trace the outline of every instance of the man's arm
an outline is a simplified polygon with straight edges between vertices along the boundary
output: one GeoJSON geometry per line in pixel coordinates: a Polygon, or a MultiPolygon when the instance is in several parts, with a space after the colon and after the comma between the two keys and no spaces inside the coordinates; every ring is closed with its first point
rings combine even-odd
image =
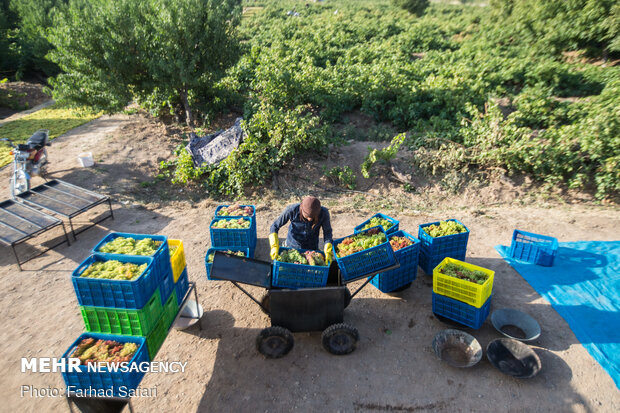
{"type": "Polygon", "coordinates": [[[271,225],[269,233],[278,233],[279,229],[292,219],[294,210],[295,204],[288,206],[276,220],[271,225]]]}

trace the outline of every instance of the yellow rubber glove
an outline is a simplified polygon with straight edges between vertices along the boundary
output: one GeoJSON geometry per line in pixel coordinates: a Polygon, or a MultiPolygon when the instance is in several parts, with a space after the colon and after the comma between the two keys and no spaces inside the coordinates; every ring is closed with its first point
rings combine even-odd
{"type": "Polygon", "coordinates": [[[331,263],[333,260],[333,250],[332,243],[326,243],[324,246],[324,251],[326,262],[327,264],[331,264],[331,263]]]}
{"type": "Polygon", "coordinates": [[[279,242],[277,233],[271,233],[268,238],[270,243],[270,256],[272,260],[274,260],[278,257],[279,251],[279,242]]]}

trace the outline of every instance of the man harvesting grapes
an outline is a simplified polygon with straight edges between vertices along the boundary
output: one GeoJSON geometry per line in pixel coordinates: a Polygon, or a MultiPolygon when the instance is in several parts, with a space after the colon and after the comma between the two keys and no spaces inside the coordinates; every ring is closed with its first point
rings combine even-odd
{"type": "Polygon", "coordinates": [[[278,230],[290,220],[290,224],[286,241],[286,246],[291,248],[313,250],[318,250],[319,233],[322,227],[325,242],[324,249],[325,256],[327,263],[331,262],[333,258],[332,239],[332,230],[329,212],[327,208],[321,206],[319,199],[313,196],[306,196],[301,203],[289,205],[277,219],[271,224],[269,238],[271,250],[270,255],[272,259],[276,259],[279,253],[278,230]]]}

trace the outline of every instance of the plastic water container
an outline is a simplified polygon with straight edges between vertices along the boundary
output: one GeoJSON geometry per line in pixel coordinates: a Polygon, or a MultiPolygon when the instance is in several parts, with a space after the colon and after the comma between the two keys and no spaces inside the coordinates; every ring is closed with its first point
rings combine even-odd
{"type": "Polygon", "coordinates": [[[93,157],[92,152],[86,152],[78,154],[78,160],[81,166],[84,167],[91,167],[94,165],[94,161],[93,157]]]}

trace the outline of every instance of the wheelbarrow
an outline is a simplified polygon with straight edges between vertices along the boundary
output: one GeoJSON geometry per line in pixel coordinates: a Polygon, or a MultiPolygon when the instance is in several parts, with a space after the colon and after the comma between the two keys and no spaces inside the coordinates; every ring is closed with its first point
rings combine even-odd
{"type": "Polygon", "coordinates": [[[352,294],[343,281],[336,261],[331,263],[327,286],[314,288],[284,289],[272,286],[272,264],[261,260],[231,255],[221,251],[215,251],[211,271],[211,279],[229,281],[254,301],[271,318],[271,326],[261,330],[256,339],[256,349],[267,358],[281,358],[293,348],[294,342],[293,332],[301,332],[322,331],[321,342],[326,351],[335,355],[345,355],[354,351],[359,339],[359,334],[356,328],[344,322],[344,310],[350,302],[370,281],[377,274],[400,267],[398,262],[386,268],[348,280],[350,282],[366,277],[366,281],[352,294]],[[266,294],[260,299],[255,298],[239,284],[246,284],[266,288],[266,294]]]}

